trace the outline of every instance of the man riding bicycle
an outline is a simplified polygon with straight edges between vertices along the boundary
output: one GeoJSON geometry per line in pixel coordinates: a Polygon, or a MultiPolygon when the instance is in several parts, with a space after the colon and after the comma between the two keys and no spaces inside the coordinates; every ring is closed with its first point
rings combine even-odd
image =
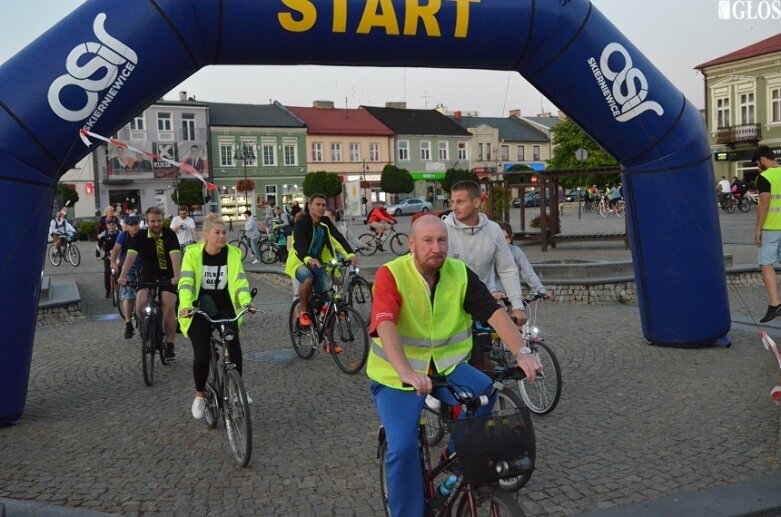
{"type": "Polygon", "coordinates": [[[308,313],[310,296],[312,292],[313,284],[318,293],[328,289],[326,272],[319,268],[321,263],[327,263],[341,254],[347,259],[355,263],[356,261],[353,250],[344,237],[325,215],[326,209],[326,197],[321,194],[313,194],[309,200],[309,213],[302,216],[294,224],[292,249],[287,258],[285,272],[294,280],[301,282],[298,291],[301,307],[301,313],[299,317],[299,324],[303,327],[310,327],[312,323],[308,313]]]}
{"type": "MultiPolygon", "coordinates": [[[[163,213],[158,207],[150,207],[146,212],[148,230],[138,232],[130,243],[118,282],[122,286],[127,285],[127,278],[137,254],[142,257],[142,269],[139,280],[142,284],[163,281],[169,281],[158,288],[163,314],[163,324],[167,346],[167,358],[171,360],[175,359],[174,341],[176,330],[176,321],[175,308],[177,299],[176,286],[180,275],[181,259],[178,239],[172,229],[163,227],[163,213]]],[[[142,319],[141,309],[147,304],[148,289],[139,289],[136,298],[136,312],[140,322],[142,319]]]]}
{"type": "Polygon", "coordinates": [[[390,227],[390,225],[397,223],[397,219],[389,214],[384,206],[383,202],[378,202],[374,209],[369,214],[367,217],[367,223],[372,230],[376,233],[378,238],[381,238],[390,227]]]}
{"type": "Polygon", "coordinates": [[[106,221],[106,230],[99,235],[98,241],[95,252],[96,258],[103,261],[104,265],[104,275],[105,299],[111,298],[111,283],[112,269],[111,254],[119,234],[116,221],[110,219],[106,221]]]}
{"type": "MultiPolygon", "coordinates": [[[[411,254],[400,257],[381,267],[376,273],[370,332],[374,339],[368,357],[367,374],[373,381],[371,389],[379,418],[385,429],[388,447],[386,458],[388,501],[392,516],[423,516],[424,504],[423,479],[417,445],[419,416],[424,404],[424,396],[433,391],[429,373],[444,375],[467,391],[477,394],[488,393],[492,384],[491,378],[466,363],[472,348],[472,319],[487,320],[506,343],[530,382],[534,381],[541,366],[527,348],[522,348],[522,339],[517,328],[475,273],[462,262],[448,257],[448,231],[440,218],[424,216],[413,223],[409,241],[411,254]]],[[[448,403],[457,403],[446,389],[433,390],[434,396],[448,403]]],[[[479,415],[489,413],[492,409],[490,404],[478,410],[479,415]]]]}
{"type": "MultiPolygon", "coordinates": [[[[111,253],[111,262],[113,270],[120,271],[124,264],[129,247],[132,240],[139,231],[139,220],[137,216],[129,216],[125,222],[125,231],[121,232],[117,238],[111,253]]],[[[132,321],[132,312],[136,295],[133,288],[125,286],[122,290],[121,302],[123,306],[122,314],[124,315],[125,325],[124,338],[129,339],[133,337],[134,331],[132,321]]],[[[136,256],[127,278],[129,283],[136,283],[138,280],[138,273],[141,268],[141,256],[136,256]]]]}
{"type": "Polygon", "coordinates": [[[63,209],[57,213],[50,223],[49,233],[53,240],[55,246],[64,256],[66,241],[66,239],[75,235],[76,231],[74,227],[68,222],[65,216],[67,212],[63,209]]]}

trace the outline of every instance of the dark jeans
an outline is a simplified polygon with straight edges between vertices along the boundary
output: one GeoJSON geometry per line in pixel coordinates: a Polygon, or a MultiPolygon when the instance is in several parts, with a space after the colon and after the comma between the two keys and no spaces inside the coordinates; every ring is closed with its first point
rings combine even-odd
{"type": "Polygon", "coordinates": [[[106,293],[109,293],[111,290],[111,279],[112,273],[111,269],[110,258],[104,256],[103,260],[104,268],[104,285],[106,293]]]}
{"type": "MultiPolygon", "coordinates": [[[[200,392],[204,391],[209,372],[210,362],[210,338],[212,330],[212,325],[203,318],[199,316],[194,316],[188,332],[188,336],[192,343],[194,355],[193,368],[193,373],[195,384],[195,389],[200,392]]],[[[235,364],[239,374],[242,374],[242,353],[239,339],[238,332],[234,332],[234,339],[228,342],[228,348],[231,361],[235,364]]]]}

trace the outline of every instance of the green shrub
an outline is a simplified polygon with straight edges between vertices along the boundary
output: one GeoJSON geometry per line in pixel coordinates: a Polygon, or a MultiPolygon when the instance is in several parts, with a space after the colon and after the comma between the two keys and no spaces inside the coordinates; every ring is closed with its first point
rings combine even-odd
{"type": "Polygon", "coordinates": [[[97,233],[98,223],[89,221],[81,222],[78,228],[80,240],[88,240],[91,238],[95,238],[97,233]]]}

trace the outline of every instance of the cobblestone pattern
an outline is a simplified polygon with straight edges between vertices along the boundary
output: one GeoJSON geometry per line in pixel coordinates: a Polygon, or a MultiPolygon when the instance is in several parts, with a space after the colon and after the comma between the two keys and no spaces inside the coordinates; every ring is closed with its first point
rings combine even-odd
{"type": "Polygon", "coordinates": [[[68,325],[78,321],[83,321],[87,318],[82,314],[81,307],[81,303],[78,303],[44,309],[39,309],[37,313],[36,327],[40,328],[61,325],[68,325]]]}
{"type": "MultiPolygon", "coordinates": [[[[245,361],[244,381],[255,402],[252,407],[254,445],[252,462],[247,470],[236,467],[230,458],[224,429],[209,430],[189,415],[193,392],[191,347],[178,335],[176,362],[157,371],[156,385],[144,387],[140,367],[139,341],[121,339],[122,323],[105,319],[116,311],[104,297],[96,274],[78,276],[85,323],[37,329],[26,411],[19,426],[0,429],[0,496],[131,515],[271,515],[382,516],[376,456],[377,420],[364,375],[342,375],[329,356],[319,352],[309,361],[298,359],[290,363],[245,361]]],[[[528,515],[567,515],[761,477],[781,470],[779,413],[767,395],[779,372],[752,332],[732,332],[733,347],[685,350],[647,346],[643,340],[636,307],[619,305],[594,306],[546,304],[541,310],[537,324],[561,361],[564,383],[561,403],[551,415],[534,419],[538,448],[537,470],[526,488],[518,496],[528,515]]],[[[287,327],[290,294],[287,283],[281,291],[250,274],[260,292],[256,302],[267,313],[249,318],[241,338],[246,353],[290,348],[287,327]]],[[[730,289],[732,307],[764,312],[764,288],[730,289]]]]}

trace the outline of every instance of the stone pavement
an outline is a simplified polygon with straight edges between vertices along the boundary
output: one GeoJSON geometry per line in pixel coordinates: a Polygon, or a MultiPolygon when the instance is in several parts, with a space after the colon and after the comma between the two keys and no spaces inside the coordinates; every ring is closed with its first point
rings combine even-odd
{"type": "MultiPolygon", "coordinates": [[[[293,357],[286,328],[290,293],[267,283],[260,274],[249,275],[259,290],[258,304],[268,313],[251,318],[242,339],[245,354],[261,360],[245,360],[245,383],[253,398],[253,459],[248,469],[237,468],[230,459],[223,427],[211,431],[188,414],[192,398],[191,349],[179,336],[177,362],[159,372],[154,387],[143,386],[137,337],[125,342],[108,300],[103,299],[97,264],[86,260],[79,269],[47,267],[47,272],[76,278],[88,321],[37,330],[27,407],[19,426],[0,428],[0,497],[127,515],[381,515],[376,454],[377,421],[364,374],[346,376],[337,369],[331,358],[319,351],[309,362],[293,357]]],[[[539,325],[561,361],[564,384],[561,402],[552,414],[534,419],[538,443],[538,469],[518,498],[529,515],[574,515],[591,511],[610,511],[609,515],[636,514],[637,503],[659,511],[645,514],[668,514],[662,505],[671,495],[686,502],[737,483],[756,485],[781,474],[781,416],[767,394],[780,378],[772,356],[761,348],[749,315],[764,311],[764,289],[747,287],[730,291],[732,311],[744,321],[731,332],[733,347],[690,350],[659,348],[644,344],[636,306],[545,305],[539,325]]],[[[588,246],[577,250],[601,257],[620,257],[627,251],[588,246]]],[[[753,214],[735,215],[728,230],[740,235],[740,225],[752,225],[753,214]]],[[[734,515],[750,508],[735,494],[734,515]]],[[[781,321],[769,329],[781,341],[781,321]]],[[[569,252],[560,249],[544,256],[556,259],[569,252]]]]}

